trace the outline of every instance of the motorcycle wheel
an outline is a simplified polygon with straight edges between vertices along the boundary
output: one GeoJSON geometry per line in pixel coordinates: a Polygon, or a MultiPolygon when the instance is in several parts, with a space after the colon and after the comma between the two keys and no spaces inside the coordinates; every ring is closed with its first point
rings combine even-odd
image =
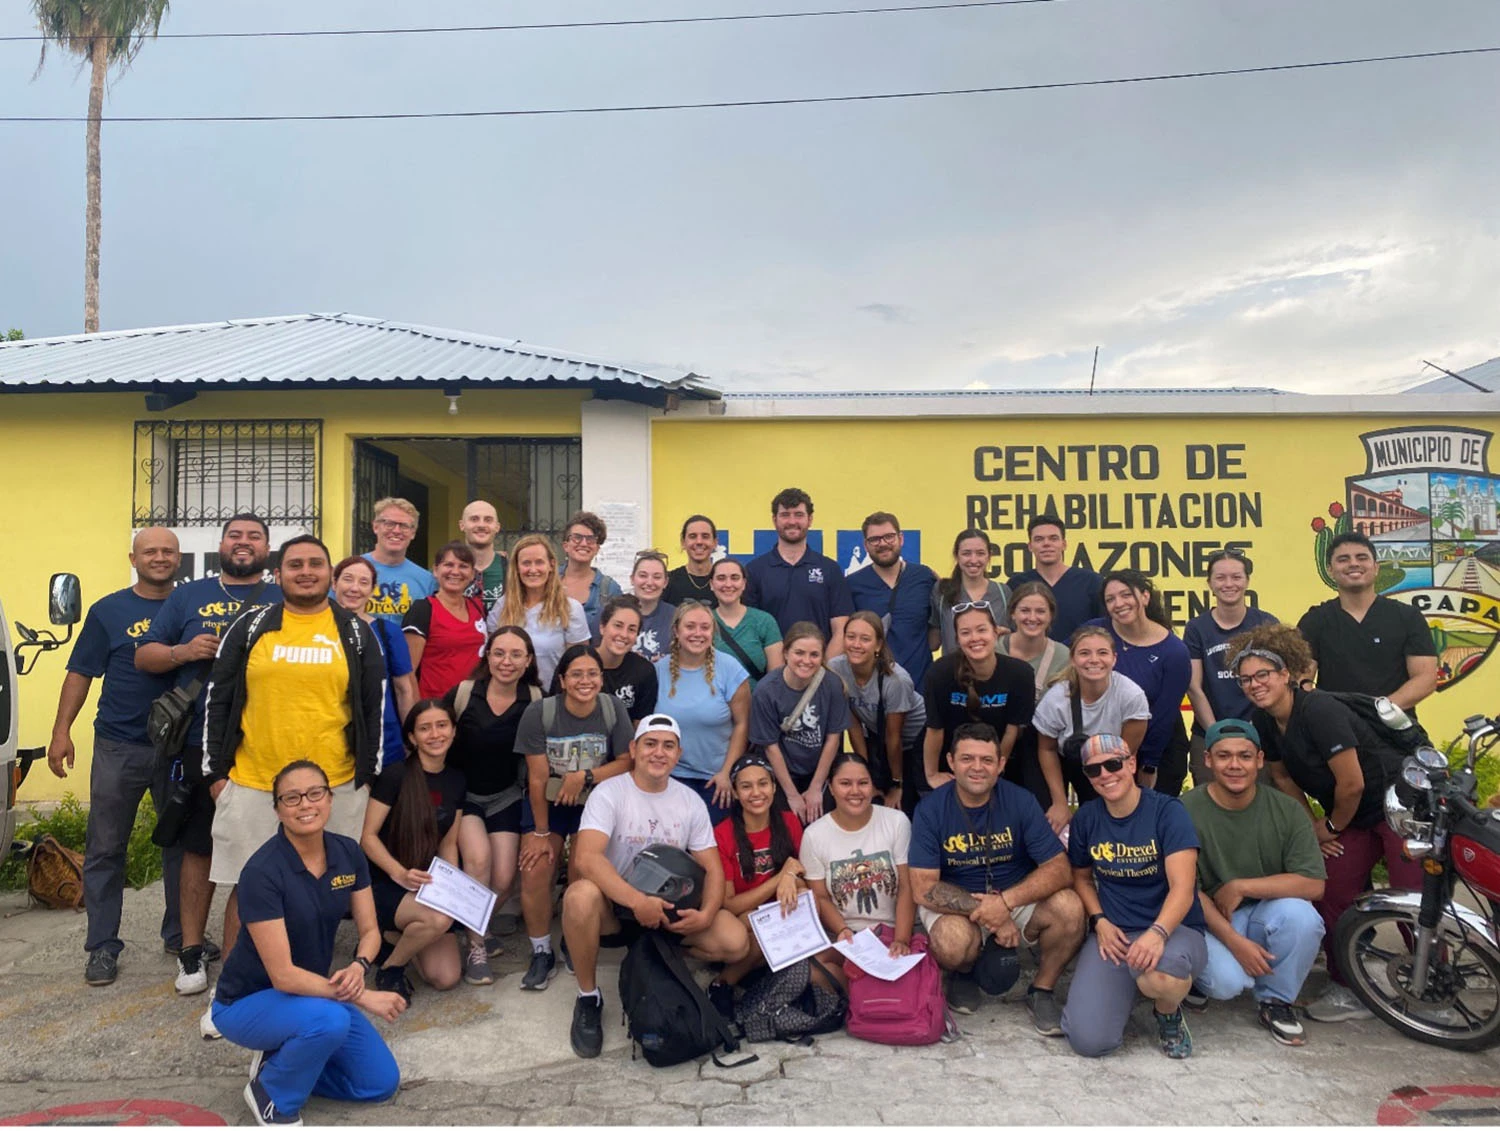
{"type": "Polygon", "coordinates": [[[1446,915],[1438,925],[1430,963],[1427,987],[1419,998],[1411,989],[1417,921],[1415,911],[1387,910],[1368,912],[1351,909],[1340,918],[1335,932],[1335,953],[1350,988],[1378,1017],[1405,1035],[1427,1043],[1465,1051],[1485,1049],[1500,1041],[1500,951],[1446,915]]]}

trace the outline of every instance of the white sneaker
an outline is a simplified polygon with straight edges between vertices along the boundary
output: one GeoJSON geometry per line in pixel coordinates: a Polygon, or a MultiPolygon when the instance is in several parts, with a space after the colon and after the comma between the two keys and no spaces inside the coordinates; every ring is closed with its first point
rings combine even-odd
{"type": "Polygon", "coordinates": [[[174,983],[176,992],[180,995],[192,995],[204,992],[208,987],[208,979],[206,965],[201,959],[193,958],[186,963],[180,955],[177,959],[177,975],[174,983]]]}
{"type": "Polygon", "coordinates": [[[254,1050],[249,1070],[249,1079],[254,1080],[257,1078],[265,1057],[265,1052],[261,1050],[254,1050]]]}
{"type": "Polygon", "coordinates": [[[1337,984],[1331,984],[1322,994],[1307,1005],[1306,1010],[1307,1016],[1313,1020],[1325,1023],[1370,1019],[1373,1015],[1348,988],[1337,984]]]}
{"type": "MultiPolygon", "coordinates": [[[[209,1006],[202,1015],[199,1022],[200,1034],[204,1040],[215,1040],[222,1039],[223,1035],[214,1023],[212,1015],[212,998],[210,998],[209,1006]]],[[[254,1066],[258,1069],[259,1065],[254,1066]]]]}

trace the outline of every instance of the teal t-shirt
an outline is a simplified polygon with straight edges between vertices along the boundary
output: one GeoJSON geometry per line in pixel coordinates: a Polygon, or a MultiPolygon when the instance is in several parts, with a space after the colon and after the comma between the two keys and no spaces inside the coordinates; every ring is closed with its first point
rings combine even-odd
{"type": "MultiPolygon", "coordinates": [[[[714,646],[717,650],[734,658],[739,659],[725,641],[725,636],[731,637],[752,663],[763,673],[767,670],[765,647],[779,645],[782,641],[782,633],[775,619],[768,613],[759,609],[747,608],[744,617],[731,629],[715,614],[714,646]]],[[[762,676],[757,676],[755,670],[747,666],[747,671],[752,680],[752,689],[762,676]]]]}

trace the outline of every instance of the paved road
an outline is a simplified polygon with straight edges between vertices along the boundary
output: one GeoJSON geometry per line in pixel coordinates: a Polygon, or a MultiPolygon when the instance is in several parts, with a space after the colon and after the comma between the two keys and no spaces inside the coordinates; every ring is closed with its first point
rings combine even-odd
{"type": "MultiPolygon", "coordinates": [[[[1191,1017],[1198,1051],[1186,1062],[1169,1062],[1155,1048],[1143,1002],[1124,1050],[1093,1063],[1072,1056],[1064,1042],[1036,1037],[1021,1004],[992,999],[963,1023],[965,1037],[949,1045],[897,1050],[836,1036],[819,1038],[813,1048],[758,1044],[759,1062],[736,1070],[697,1063],[659,1071],[629,1056],[616,1000],[606,1002],[606,1052],[591,1064],[573,1058],[566,1039],[574,986],[565,973],[544,994],[522,994],[518,987],[519,959],[510,958],[497,985],[438,994],[421,988],[410,1011],[388,1032],[405,1080],[392,1104],[361,1109],[313,1100],[307,1120],[325,1124],[681,1124],[775,1126],[823,1124],[1370,1124],[1389,1093],[1404,1086],[1500,1085],[1500,1052],[1460,1055],[1409,1042],[1377,1021],[1311,1027],[1311,1043],[1302,1049],[1283,1049],[1255,1025],[1252,1005],[1240,1000],[1191,1017]]],[[[24,896],[0,898],[0,1118],[61,1105],[142,1098],[196,1105],[239,1125],[251,1121],[241,1097],[249,1055],[225,1042],[203,1043],[195,1025],[206,999],[178,999],[170,986],[175,967],[154,938],[160,887],[127,893],[125,957],[115,986],[94,990],[82,982],[84,917],[67,912],[25,910],[24,896]]],[[[1474,1101],[1454,1120],[1495,1123],[1494,1100],[1474,1101]]],[[[602,982],[614,1000],[612,968],[602,982]]]]}

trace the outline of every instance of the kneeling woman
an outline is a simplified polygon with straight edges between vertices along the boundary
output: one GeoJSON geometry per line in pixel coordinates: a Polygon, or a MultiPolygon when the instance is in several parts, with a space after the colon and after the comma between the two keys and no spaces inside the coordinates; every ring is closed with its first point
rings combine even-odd
{"type": "Polygon", "coordinates": [[[372,885],[377,916],[381,932],[400,932],[399,941],[390,949],[376,975],[376,986],[411,997],[412,984],[406,976],[406,964],[414,959],[419,973],[434,989],[449,990],[461,977],[460,954],[451,918],[417,902],[414,893],[432,878],[427,869],[435,855],[458,867],[458,820],[466,794],[464,775],[446,764],[455,733],[454,716],[442,699],[423,699],[413,706],[404,723],[404,737],[410,753],[406,761],[387,768],[375,781],[366,812],[361,844],[374,870],[372,885]]]}
{"type": "Polygon", "coordinates": [[[1081,806],[1070,825],[1068,852],[1077,892],[1095,937],[1084,941],[1060,1025],[1075,1053],[1099,1057],[1120,1046],[1138,992],[1152,999],[1161,1050],[1173,1060],[1190,1057],[1193,1043],[1180,1004],[1207,965],[1205,922],[1195,889],[1198,842],[1192,821],[1179,800],[1136,784],[1136,758],[1122,738],[1097,734],[1086,741],[1082,753],[1084,771],[1099,796],[1081,806]]]}
{"type": "Polygon", "coordinates": [[[238,881],[241,933],[221,972],[212,1007],[213,1021],[228,1040],[255,1051],[244,1096],[260,1125],[300,1125],[301,1110],[311,1095],[356,1102],[379,1102],[396,1094],[400,1074],[390,1050],[360,1009],[391,1022],[407,1007],[401,995],[365,989],[365,977],[380,943],[366,860],[354,840],[325,831],[333,805],[326,773],[311,761],[295,761],[275,777],[271,793],[281,827],[247,862],[238,881]],[[342,919],[351,913],[359,936],[353,962],[331,975],[335,935],[342,919]]]}

